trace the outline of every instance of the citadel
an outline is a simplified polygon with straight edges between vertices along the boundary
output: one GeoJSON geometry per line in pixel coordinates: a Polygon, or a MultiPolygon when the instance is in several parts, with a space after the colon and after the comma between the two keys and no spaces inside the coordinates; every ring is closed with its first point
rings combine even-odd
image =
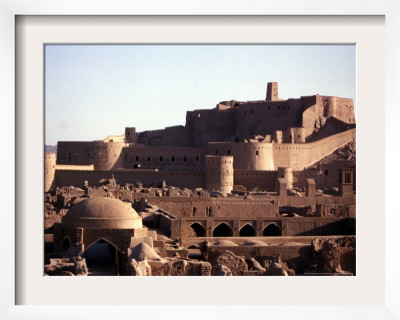
{"type": "Polygon", "coordinates": [[[212,109],[203,109],[186,112],[186,126],[174,126],[159,130],[139,132],[133,127],[125,128],[125,135],[111,136],[99,141],[58,141],[57,154],[45,153],[45,243],[47,247],[45,262],[46,275],[58,272],[78,274],[89,257],[86,253],[94,244],[105,243],[111,248],[116,274],[148,275],[228,275],[355,274],[355,149],[356,129],[353,99],[316,95],[284,100],[279,98],[277,82],[267,84],[266,100],[248,101],[221,101],[212,109]]]}

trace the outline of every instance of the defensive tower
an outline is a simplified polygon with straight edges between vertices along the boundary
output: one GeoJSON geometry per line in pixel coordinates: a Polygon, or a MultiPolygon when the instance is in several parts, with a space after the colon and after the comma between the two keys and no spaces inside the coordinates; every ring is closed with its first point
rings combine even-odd
{"type": "Polygon", "coordinates": [[[266,101],[277,101],[279,100],[278,87],[278,83],[276,82],[269,82],[267,85],[267,90],[266,101]]]}
{"type": "Polygon", "coordinates": [[[47,192],[51,189],[54,184],[55,175],[56,161],[56,154],[54,153],[45,153],[44,158],[44,191],[47,192]]]}
{"type": "Polygon", "coordinates": [[[136,127],[126,127],[125,130],[125,141],[131,143],[136,143],[137,140],[136,127]]]}
{"type": "Polygon", "coordinates": [[[221,156],[207,155],[206,158],[206,189],[211,190],[218,190],[224,193],[230,193],[233,188],[233,156],[221,156]]]}
{"type": "Polygon", "coordinates": [[[288,167],[278,167],[278,178],[285,179],[287,184],[287,189],[292,189],[293,187],[293,173],[292,168],[288,167]]]}

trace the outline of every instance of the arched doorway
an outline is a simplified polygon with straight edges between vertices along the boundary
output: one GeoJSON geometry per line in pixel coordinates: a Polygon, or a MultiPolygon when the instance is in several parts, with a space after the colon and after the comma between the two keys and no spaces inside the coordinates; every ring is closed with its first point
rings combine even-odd
{"type": "Polygon", "coordinates": [[[264,228],[263,232],[263,236],[281,236],[281,230],[276,224],[272,223],[270,224],[264,228]]]}
{"type": "Polygon", "coordinates": [[[200,224],[197,222],[194,223],[189,226],[195,231],[197,237],[205,237],[206,235],[206,231],[204,227],[200,224]]]}
{"type": "Polygon", "coordinates": [[[256,236],[256,230],[252,225],[248,224],[246,224],[240,229],[239,234],[240,237],[252,237],[256,236]]]}
{"type": "Polygon", "coordinates": [[[65,237],[64,238],[62,244],[63,251],[64,250],[68,250],[68,249],[71,245],[71,241],[69,237],[67,236],[65,237]]]}
{"type": "Polygon", "coordinates": [[[122,261],[120,251],[113,245],[107,241],[103,239],[99,239],[98,241],[88,246],[88,247],[84,252],[83,256],[86,260],[86,263],[88,268],[89,276],[99,276],[120,275],[122,268],[122,261]]]}
{"type": "Polygon", "coordinates": [[[224,222],[220,224],[213,230],[213,237],[232,237],[233,235],[233,231],[231,227],[224,222]]]}

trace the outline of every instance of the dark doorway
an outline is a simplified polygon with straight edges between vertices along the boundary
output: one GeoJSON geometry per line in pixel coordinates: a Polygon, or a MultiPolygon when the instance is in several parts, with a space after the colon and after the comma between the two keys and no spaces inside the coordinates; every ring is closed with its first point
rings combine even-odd
{"type": "Polygon", "coordinates": [[[195,232],[197,237],[205,237],[206,235],[206,231],[204,227],[200,224],[196,222],[194,223],[190,226],[194,231],[195,232]]]}
{"type": "Polygon", "coordinates": [[[213,233],[213,237],[232,237],[233,235],[233,231],[231,227],[225,223],[221,223],[214,229],[213,233]]]}
{"type": "Polygon", "coordinates": [[[276,224],[272,223],[271,222],[263,231],[263,236],[281,236],[281,230],[276,224]]]}
{"type": "Polygon", "coordinates": [[[119,251],[112,245],[105,240],[103,238],[90,246],[85,251],[83,256],[86,260],[87,265],[89,273],[88,276],[112,276],[119,275],[122,267],[121,262],[121,256],[119,251]]]}
{"type": "Polygon", "coordinates": [[[252,226],[248,224],[246,224],[240,229],[239,234],[240,237],[251,237],[256,236],[256,229],[252,226]]]}
{"type": "Polygon", "coordinates": [[[67,236],[63,239],[62,246],[63,250],[67,250],[71,245],[71,242],[69,237],[67,236]]]}

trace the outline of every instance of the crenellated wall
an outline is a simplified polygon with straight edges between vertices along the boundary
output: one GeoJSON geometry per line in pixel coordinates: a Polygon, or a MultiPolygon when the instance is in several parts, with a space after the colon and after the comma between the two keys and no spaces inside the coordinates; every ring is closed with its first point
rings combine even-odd
{"type": "Polygon", "coordinates": [[[318,141],[304,144],[274,144],[273,156],[275,169],[278,167],[290,167],[294,170],[302,170],[320,160],[334,151],[351,141],[355,141],[356,129],[352,129],[339,133],[318,141]]]}
{"type": "Polygon", "coordinates": [[[111,170],[123,167],[123,162],[121,156],[122,149],[129,144],[122,142],[107,142],[101,141],[81,142],[59,141],[57,147],[57,164],[70,165],[94,165],[95,170],[111,170]]]}

